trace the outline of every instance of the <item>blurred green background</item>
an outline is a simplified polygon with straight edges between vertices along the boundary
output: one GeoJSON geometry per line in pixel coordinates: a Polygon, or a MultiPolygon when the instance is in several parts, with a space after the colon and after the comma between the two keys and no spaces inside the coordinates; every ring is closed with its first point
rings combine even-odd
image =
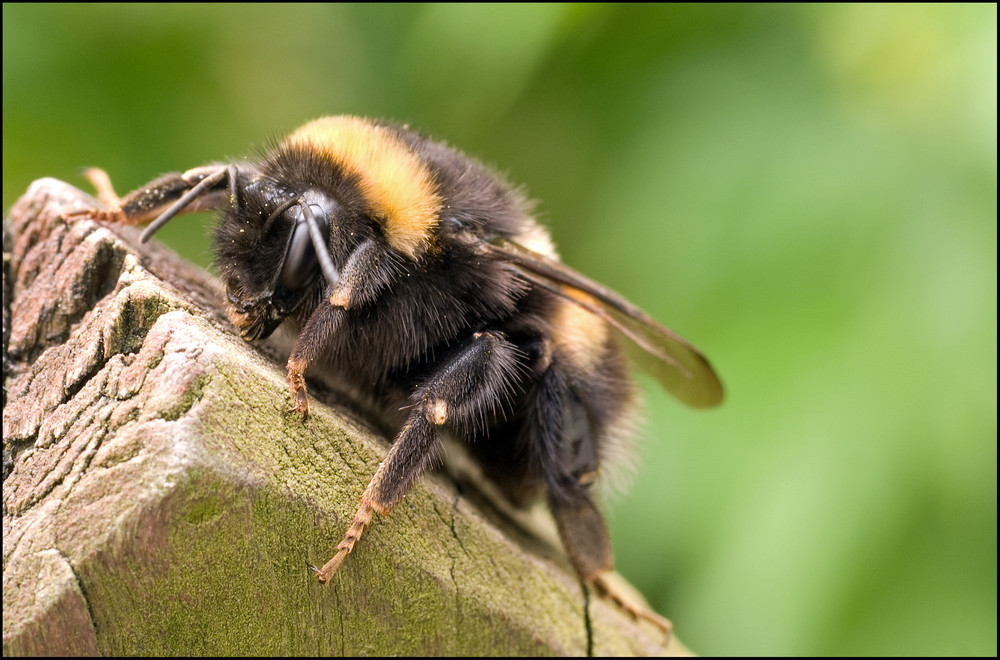
{"type": "MultiPolygon", "coordinates": [[[[997,6],[419,5],[269,6],[3,5],[3,205],[7,209],[35,177],[55,176],[83,185],[80,166],[102,165],[123,193],[161,173],[248,153],[249,147],[323,114],[352,113],[405,120],[501,168],[538,198],[566,262],[625,294],[706,351],[726,382],[728,399],[720,410],[694,413],[646,382],[645,438],[631,490],[608,504],[619,567],[675,625],[685,643],[701,654],[996,654],[997,30],[997,6]]],[[[206,232],[173,222],[160,236],[194,260],[208,263],[206,232]]]]}

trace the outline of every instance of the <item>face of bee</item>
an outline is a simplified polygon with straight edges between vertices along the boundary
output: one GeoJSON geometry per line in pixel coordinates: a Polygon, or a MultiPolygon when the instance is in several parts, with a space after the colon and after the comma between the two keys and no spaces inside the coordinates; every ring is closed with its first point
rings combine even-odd
{"type": "Polygon", "coordinates": [[[236,190],[238,200],[216,230],[216,250],[228,298],[231,320],[245,340],[264,339],[301,306],[322,271],[309,226],[311,221],[323,244],[329,243],[332,219],[340,210],[340,205],[330,197],[314,190],[299,193],[261,177],[236,190]]]}

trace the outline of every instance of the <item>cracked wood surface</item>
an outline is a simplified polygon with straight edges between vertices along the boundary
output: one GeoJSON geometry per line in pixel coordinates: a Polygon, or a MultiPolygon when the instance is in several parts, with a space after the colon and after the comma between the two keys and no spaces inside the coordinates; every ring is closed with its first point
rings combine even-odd
{"type": "Polygon", "coordinates": [[[281,346],[252,347],[241,341],[223,317],[219,284],[160,246],[137,246],[137,231],[83,220],[67,223],[61,214],[97,203],[68,184],[46,178],[36,182],[12,209],[5,228],[4,317],[3,654],[388,655],[647,655],[685,652],[648,624],[636,624],[609,602],[584,592],[559,551],[494,510],[472,485],[438,473],[426,476],[387,518],[377,518],[328,587],[318,584],[306,564],[321,565],[335,547],[386,447],[386,440],[343,407],[313,403],[308,420],[289,414],[281,346]]]}

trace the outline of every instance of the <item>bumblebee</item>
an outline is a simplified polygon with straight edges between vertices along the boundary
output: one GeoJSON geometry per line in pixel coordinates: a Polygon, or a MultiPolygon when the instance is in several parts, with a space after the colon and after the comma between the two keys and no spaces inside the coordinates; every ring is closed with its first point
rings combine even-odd
{"type": "MultiPolygon", "coordinates": [[[[404,125],[350,116],[332,116],[311,121],[247,162],[214,164],[163,176],[118,200],[100,170],[90,174],[109,209],[90,212],[91,217],[130,224],[152,222],[142,235],[143,242],[177,214],[199,210],[219,210],[214,236],[216,262],[228,295],[229,316],[245,341],[264,339],[283,323],[298,335],[286,364],[293,410],[308,414],[306,375],[310,368],[326,369],[345,391],[373,402],[398,432],[360,499],[360,505],[333,557],[315,573],[327,584],[377,513],[386,516],[436,458],[443,431],[460,439],[507,500],[521,507],[544,497],[552,513],[569,560],[582,580],[615,597],[605,575],[614,567],[608,530],[591,491],[603,458],[619,437],[633,408],[634,394],[619,336],[635,349],[639,362],[682,402],[699,409],[720,404],[724,390],[713,368],[696,348],[617,294],[563,265],[525,195],[483,164],[404,125]]],[[[667,621],[615,599],[632,613],[669,630],[667,621]]]]}

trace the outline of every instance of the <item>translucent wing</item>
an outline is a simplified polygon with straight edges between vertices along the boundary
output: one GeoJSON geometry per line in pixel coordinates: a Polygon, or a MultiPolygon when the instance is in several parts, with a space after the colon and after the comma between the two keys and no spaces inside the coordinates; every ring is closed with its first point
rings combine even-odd
{"type": "Polygon", "coordinates": [[[677,334],[659,324],[646,313],[615,292],[587,278],[557,261],[503,238],[495,238],[485,244],[488,251],[509,262],[529,281],[571,301],[603,319],[629,339],[630,355],[669,392],[685,404],[697,408],[716,407],[723,399],[723,387],[715,371],[701,352],[677,334]],[[585,293],[586,297],[572,296],[573,290],[585,293]]]}

